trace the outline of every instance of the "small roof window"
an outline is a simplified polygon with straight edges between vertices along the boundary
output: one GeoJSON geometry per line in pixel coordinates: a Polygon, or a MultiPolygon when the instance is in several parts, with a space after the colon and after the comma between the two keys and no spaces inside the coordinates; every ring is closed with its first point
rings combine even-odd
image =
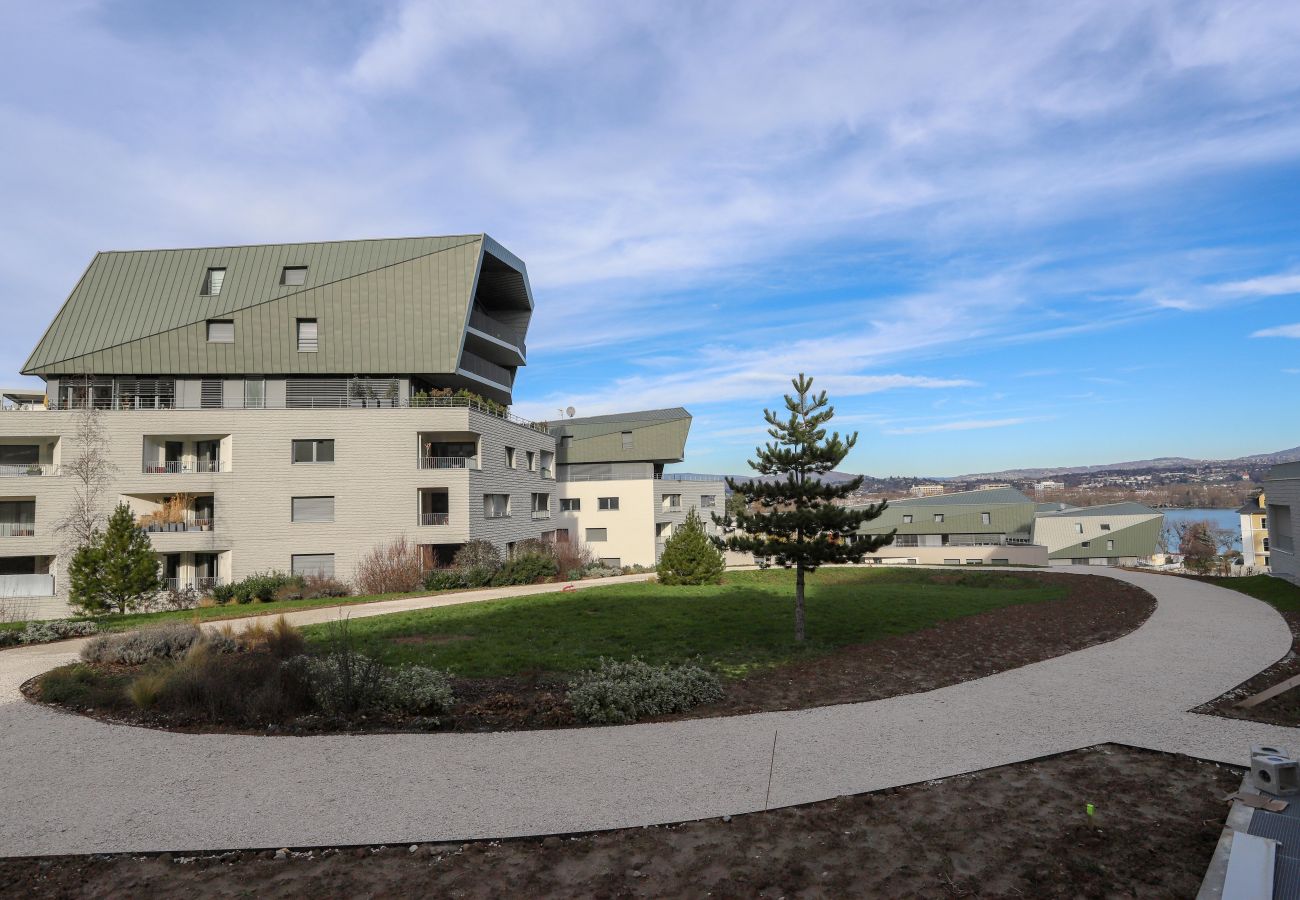
{"type": "Polygon", "coordinates": [[[308,269],[306,266],[286,266],[282,268],[281,285],[288,286],[300,286],[305,285],[308,269]]]}
{"type": "Polygon", "coordinates": [[[202,294],[208,296],[216,296],[220,295],[226,272],[226,267],[210,267],[206,271],[201,291],[202,294]]]}

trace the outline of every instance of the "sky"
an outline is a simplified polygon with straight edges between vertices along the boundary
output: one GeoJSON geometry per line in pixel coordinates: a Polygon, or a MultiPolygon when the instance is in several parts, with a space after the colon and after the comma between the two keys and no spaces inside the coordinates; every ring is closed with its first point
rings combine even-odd
{"type": "Polygon", "coordinates": [[[1300,5],[1280,2],[946,2],[474,2],[0,2],[0,296],[0,384],[23,384],[21,365],[96,250],[487,232],[527,262],[536,305],[514,411],[539,419],[571,405],[582,415],[684,405],[695,417],[683,470],[740,473],[765,435],[761,417],[804,371],[832,396],[838,428],[859,435],[841,470],[874,474],[951,475],[1014,467],[1092,464],[1167,455],[1219,458],[1300,446],[1300,5]]]}

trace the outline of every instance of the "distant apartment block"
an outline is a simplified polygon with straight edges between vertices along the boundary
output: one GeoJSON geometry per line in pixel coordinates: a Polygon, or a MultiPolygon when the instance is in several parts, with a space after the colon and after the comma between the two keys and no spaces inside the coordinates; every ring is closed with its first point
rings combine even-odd
{"type": "Polygon", "coordinates": [[[918,484],[910,488],[909,492],[912,497],[928,497],[940,495],[945,492],[945,486],[938,484],[918,484]]]}
{"type": "Polygon", "coordinates": [[[1046,480],[1035,483],[1034,487],[1035,493],[1045,493],[1064,490],[1065,484],[1059,481],[1046,480]]]}
{"type": "Polygon", "coordinates": [[[352,578],[358,559],[377,544],[404,535],[421,546],[427,563],[444,562],[469,539],[488,540],[507,552],[524,539],[587,539],[610,564],[654,563],[657,545],[693,504],[703,511],[723,501],[721,487],[684,483],[680,488],[663,476],[663,464],[681,459],[689,413],[632,414],[615,427],[593,420],[569,420],[554,430],[509,414],[517,373],[525,365],[533,299],[524,263],[486,234],[424,238],[98,253],[26,362],[23,373],[44,378],[46,391],[7,390],[0,418],[0,596],[23,602],[28,616],[65,611],[67,551],[54,526],[66,513],[75,486],[68,465],[81,454],[76,430],[88,407],[98,412],[112,469],[102,512],[126,502],[149,533],[170,585],[204,587],[269,569],[352,578]],[[558,475],[632,474],[638,479],[560,482],[558,475]],[[453,395],[464,388],[485,400],[453,395]]]}
{"type": "Polygon", "coordinates": [[[1300,585],[1300,569],[1297,565],[1295,533],[1296,522],[1300,520],[1300,461],[1273,466],[1265,480],[1265,491],[1267,498],[1267,523],[1269,534],[1269,562],[1271,573],[1300,585]]]}
{"type": "Polygon", "coordinates": [[[1163,514],[1137,503],[1124,503],[1093,507],[1071,507],[1060,504],[1037,504],[1018,490],[1007,487],[956,492],[939,496],[891,501],[882,516],[861,526],[859,535],[877,535],[896,530],[894,540],[871,556],[871,561],[961,565],[1129,565],[1154,554],[1163,522],[1163,514]]]}
{"type": "Polygon", "coordinates": [[[1237,510],[1240,522],[1242,545],[1243,567],[1250,569],[1269,569],[1270,546],[1268,529],[1266,496],[1262,491],[1237,510]]]}

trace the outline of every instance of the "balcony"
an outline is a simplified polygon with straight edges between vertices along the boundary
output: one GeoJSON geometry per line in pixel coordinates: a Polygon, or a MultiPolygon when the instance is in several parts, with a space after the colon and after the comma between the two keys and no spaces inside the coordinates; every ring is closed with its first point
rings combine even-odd
{"type": "Polygon", "coordinates": [[[471,312],[466,333],[466,345],[479,355],[491,361],[516,366],[526,364],[526,347],[524,341],[524,330],[507,324],[492,317],[482,307],[474,306],[471,312]]]}
{"type": "Polygon", "coordinates": [[[466,469],[479,470],[479,465],[476,457],[457,457],[421,456],[418,460],[418,469],[466,469]]]}
{"type": "Polygon", "coordinates": [[[186,578],[173,577],[162,579],[164,590],[173,591],[182,591],[188,589],[192,589],[200,593],[209,593],[213,588],[221,583],[221,579],[214,577],[204,577],[186,578]]]}
{"type": "Polygon", "coordinates": [[[30,522],[0,521],[0,538],[7,537],[35,537],[34,523],[30,522]]]}
{"type": "Polygon", "coordinates": [[[59,474],[58,467],[47,464],[29,463],[31,464],[0,464],[0,477],[10,476],[17,477],[29,477],[52,476],[59,474]]]}
{"type": "Polygon", "coordinates": [[[190,462],[179,460],[152,463],[148,463],[143,466],[143,474],[209,474],[221,472],[220,462],[216,459],[198,459],[190,462]]]}
{"type": "Polygon", "coordinates": [[[551,517],[551,511],[548,509],[542,510],[541,508],[537,510],[533,510],[530,517],[535,520],[550,519],[551,517]]]}
{"type": "Polygon", "coordinates": [[[0,599],[17,599],[51,597],[55,595],[55,576],[51,574],[7,574],[0,576],[0,599]]]}
{"type": "Polygon", "coordinates": [[[209,532],[214,530],[215,519],[211,517],[193,516],[177,521],[155,521],[141,522],[140,526],[146,533],[197,532],[209,532]]]}
{"type": "Polygon", "coordinates": [[[421,513],[419,517],[419,526],[445,526],[450,524],[450,517],[448,512],[430,512],[428,513],[421,513]]]}
{"type": "Polygon", "coordinates": [[[457,373],[471,380],[501,393],[506,399],[499,397],[491,398],[503,402],[508,402],[509,393],[512,389],[513,377],[510,370],[473,353],[463,349],[457,373]]]}

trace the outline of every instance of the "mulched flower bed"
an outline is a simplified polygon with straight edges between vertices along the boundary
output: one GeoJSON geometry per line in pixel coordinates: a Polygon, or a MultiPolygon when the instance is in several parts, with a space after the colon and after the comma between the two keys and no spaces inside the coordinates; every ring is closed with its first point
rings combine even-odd
{"type": "Polygon", "coordinates": [[[13,896],[43,897],[355,897],[448,896],[470,898],[521,897],[782,897],[1181,898],[1195,896],[1228,811],[1221,798],[1236,789],[1242,771],[1190,758],[1115,746],[1104,746],[962,776],[785,809],[667,826],[512,840],[417,845],[0,859],[0,881],[13,896]],[[1085,815],[1085,803],[1094,804],[1095,816],[1085,815]]]}
{"type": "MultiPolygon", "coordinates": [[[[1031,577],[1064,587],[1067,595],[1059,600],[1015,605],[948,621],[924,630],[839,649],[825,655],[724,680],[725,699],[666,719],[731,715],[872,700],[931,690],[1030,664],[1120,637],[1141,625],[1156,607],[1149,593],[1126,583],[1099,576],[1032,573],[1031,577]]],[[[93,709],[91,713],[113,721],[177,730],[304,734],[367,731],[493,731],[573,727],[578,724],[565,700],[567,679],[542,672],[509,677],[454,680],[456,703],[451,715],[440,720],[390,715],[367,716],[347,721],[312,715],[268,727],[230,727],[137,710],[124,699],[93,709]]],[[[23,687],[29,699],[41,700],[36,678],[23,687]]],[[[80,705],[70,711],[86,712],[80,705]]]]}
{"type": "Polygon", "coordinates": [[[1193,710],[1196,712],[1290,727],[1300,726],[1300,687],[1294,688],[1251,708],[1241,708],[1237,704],[1242,700],[1300,674],[1300,612],[1280,612],[1291,631],[1293,639],[1291,651],[1284,658],[1231,691],[1193,710]]]}

